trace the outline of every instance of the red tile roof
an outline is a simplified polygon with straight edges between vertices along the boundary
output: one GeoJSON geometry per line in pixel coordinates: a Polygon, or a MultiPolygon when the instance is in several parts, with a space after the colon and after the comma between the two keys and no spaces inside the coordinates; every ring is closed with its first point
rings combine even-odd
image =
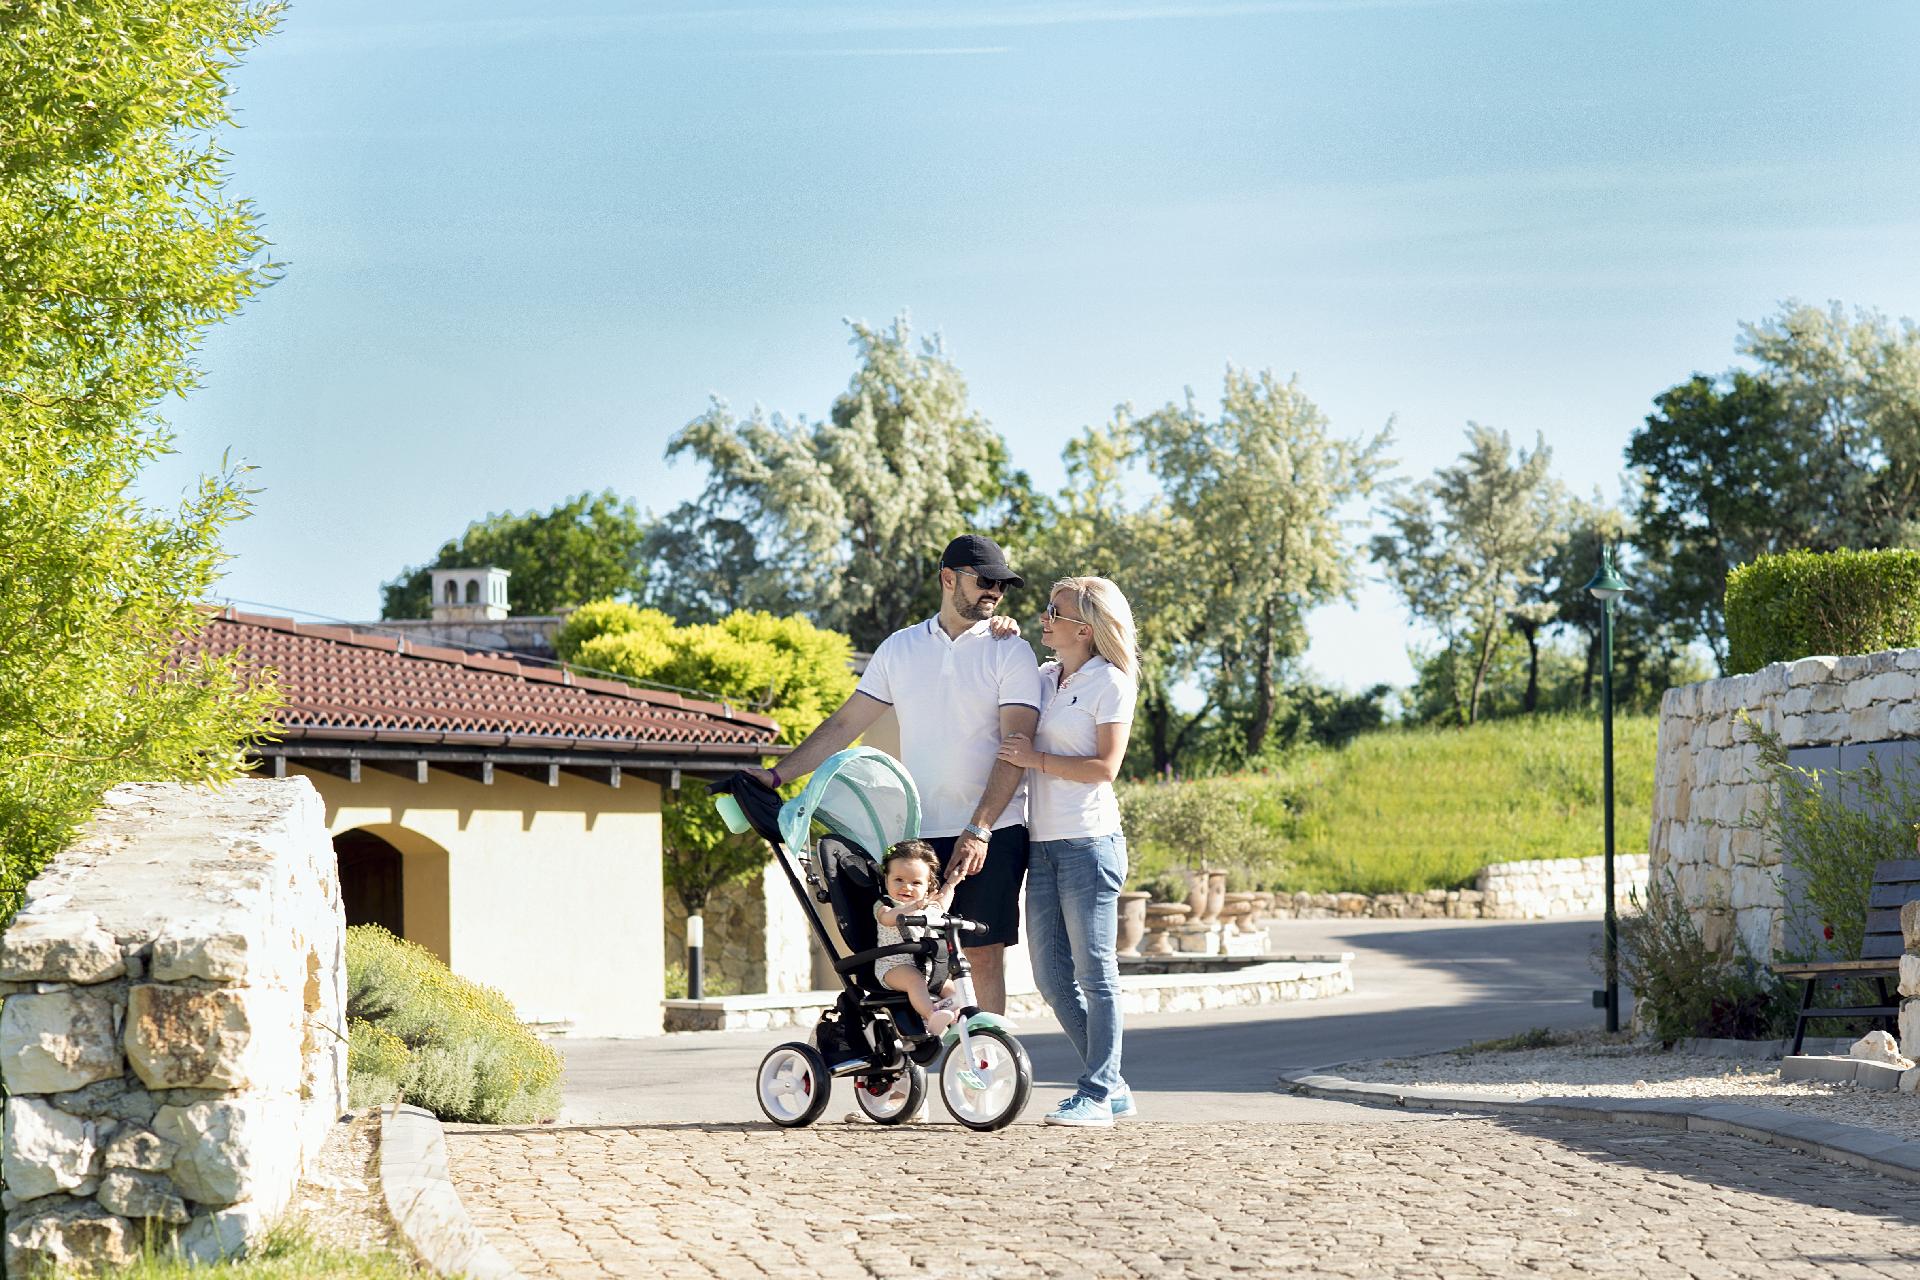
{"type": "Polygon", "coordinates": [[[273,670],[285,701],[278,715],[286,738],[557,751],[747,757],[769,751],[777,726],[767,717],[717,703],[587,677],[498,656],[421,645],[393,636],[229,611],[214,615],[194,645],[213,655],[242,652],[249,664],[273,670]]]}

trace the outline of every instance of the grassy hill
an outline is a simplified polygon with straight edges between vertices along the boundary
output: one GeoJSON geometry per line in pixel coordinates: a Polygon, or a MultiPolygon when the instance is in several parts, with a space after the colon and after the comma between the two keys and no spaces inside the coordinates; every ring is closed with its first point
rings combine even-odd
{"type": "MultiPolygon", "coordinates": [[[[1471,886],[1478,868],[1492,862],[1591,855],[1603,852],[1601,726],[1593,716],[1558,715],[1501,720],[1465,729],[1396,729],[1365,735],[1338,751],[1299,752],[1276,771],[1179,785],[1247,798],[1257,839],[1236,880],[1289,890],[1391,892],[1471,886]]],[[[1623,854],[1647,851],[1657,718],[1649,716],[1615,716],[1616,851],[1623,854]]],[[[1187,856],[1177,832],[1128,830],[1136,851],[1135,882],[1186,864],[1187,856]]]]}

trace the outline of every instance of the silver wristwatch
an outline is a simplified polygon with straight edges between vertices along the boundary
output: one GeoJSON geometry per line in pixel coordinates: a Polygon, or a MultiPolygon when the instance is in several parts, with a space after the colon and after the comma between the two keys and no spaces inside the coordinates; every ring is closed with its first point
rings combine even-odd
{"type": "Polygon", "coordinates": [[[969,822],[963,829],[964,833],[974,836],[984,841],[990,842],[992,834],[990,830],[983,827],[976,823],[969,822]]]}

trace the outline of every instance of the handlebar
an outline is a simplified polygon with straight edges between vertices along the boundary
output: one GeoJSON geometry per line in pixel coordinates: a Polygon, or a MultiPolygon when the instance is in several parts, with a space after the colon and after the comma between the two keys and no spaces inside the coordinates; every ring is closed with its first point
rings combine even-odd
{"type": "Polygon", "coordinates": [[[923,928],[944,928],[950,926],[963,933],[986,932],[987,925],[949,914],[931,920],[927,914],[915,914],[898,916],[899,923],[923,928]]]}

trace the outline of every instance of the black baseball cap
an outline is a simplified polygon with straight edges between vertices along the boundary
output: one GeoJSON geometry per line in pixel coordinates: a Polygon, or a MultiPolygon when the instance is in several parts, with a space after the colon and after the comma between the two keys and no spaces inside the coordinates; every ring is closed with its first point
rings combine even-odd
{"type": "Polygon", "coordinates": [[[991,539],[979,534],[964,534],[948,544],[941,558],[941,568],[970,569],[980,578],[1014,587],[1024,586],[1024,580],[1012,570],[1001,547],[991,539]]]}

